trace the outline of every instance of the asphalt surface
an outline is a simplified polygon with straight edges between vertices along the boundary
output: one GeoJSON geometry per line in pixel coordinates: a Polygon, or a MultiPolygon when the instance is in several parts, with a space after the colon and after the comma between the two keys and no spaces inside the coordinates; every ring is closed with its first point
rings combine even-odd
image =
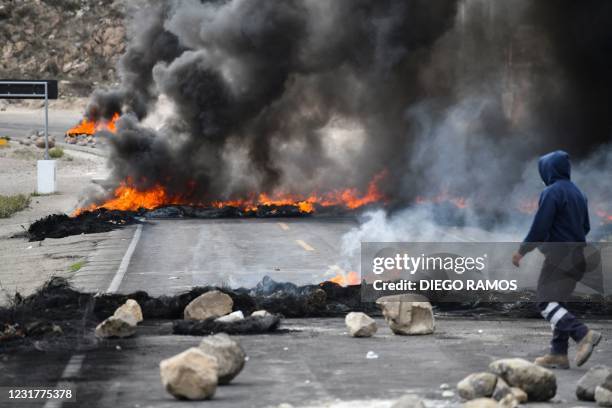
{"type": "MultiPolygon", "coordinates": [[[[28,136],[29,132],[33,130],[40,130],[44,129],[44,109],[37,110],[27,109],[12,109],[9,111],[4,111],[0,112],[0,136],[8,136],[14,138],[22,138],[28,136]]],[[[56,141],[60,141],[67,130],[79,122],[82,118],[82,112],[51,109],[49,111],[49,134],[56,137],[56,141]]]]}
{"type": "MultiPolygon", "coordinates": [[[[372,338],[356,339],[348,336],[342,319],[294,319],[285,321],[283,327],[289,331],[277,334],[238,337],[249,358],[242,373],[228,386],[218,387],[214,400],[192,403],[177,401],[164,391],[159,378],[159,361],[198,344],[200,337],[169,335],[169,323],[147,320],[140,326],[136,338],[103,341],[92,349],[72,353],[47,351],[3,356],[0,380],[4,386],[41,386],[56,384],[64,373],[61,385],[76,390],[77,403],[63,403],[67,407],[179,407],[186,406],[235,407],[272,407],[287,402],[297,407],[314,406],[389,407],[394,400],[407,393],[415,393],[426,399],[429,407],[457,406],[461,403],[457,395],[443,397],[440,385],[446,383],[453,389],[456,383],[469,373],[485,370],[490,362],[498,358],[517,357],[532,359],[544,350],[550,334],[546,322],[537,320],[478,320],[438,319],[436,333],[429,336],[397,336],[392,334],[381,319],[377,319],[380,331],[372,338]],[[369,351],[376,354],[377,358],[366,358],[369,351]]],[[[550,404],[560,407],[591,406],[595,404],[575,400],[575,383],[594,364],[612,362],[612,323],[597,321],[590,325],[602,331],[606,338],[587,365],[569,370],[556,370],[559,391],[550,404]]],[[[18,407],[43,407],[42,402],[10,405],[18,407]]],[[[549,404],[529,404],[543,406],[549,404]]]]}
{"type": "MultiPolygon", "coordinates": [[[[459,406],[458,396],[443,398],[440,384],[447,383],[453,386],[468,373],[484,370],[493,359],[509,357],[533,358],[545,350],[549,335],[548,323],[537,320],[490,320],[438,319],[436,334],[429,336],[395,337],[379,318],[379,332],[374,338],[356,339],[348,337],[342,319],[295,319],[283,321],[284,332],[277,334],[239,337],[249,357],[244,371],[229,386],[219,387],[214,400],[194,403],[177,401],[164,391],[159,378],[159,361],[198,344],[200,337],[170,335],[170,321],[144,321],[135,338],[97,342],[90,330],[84,332],[82,346],[76,350],[46,350],[0,356],[0,385],[13,387],[55,385],[75,389],[78,402],[61,404],[22,401],[0,405],[20,407],[171,407],[194,406],[229,407],[269,407],[288,402],[297,407],[315,406],[386,407],[405,393],[416,393],[426,398],[428,407],[459,406]],[[365,358],[371,350],[378,358],[365,358]]],[[[357,258],[343,262],[340,237],[356,224],[353,219],[313,218],[292,219],[234,220],[157,220],[113,232],[109,239],[99,243],[89,256],[86,266],[74,274],[73,283],[83,290],[129,292],[142,289],[153,295],[178,293],[196,285],[254,286],[265,274],[279,281],[290,281],[300,284],[321,282],[356,265],[357,258]]],[[[612,321],[595,321],[591,326],[603,331],[605,338],[591,362],[583,368],[557,372],[559,389],[554,405],[559,407],[590,406],[595,404],[575,401],[575,383],[593,363],[610,363],[612,359],[612,321]]],[[[21,132],[32,127],[35,116],[9,116],[4,111],[0,115],[0,131],[21,132]]],[[[63,132],[79,117],[51,121],[54,131],[63,132]]]]}

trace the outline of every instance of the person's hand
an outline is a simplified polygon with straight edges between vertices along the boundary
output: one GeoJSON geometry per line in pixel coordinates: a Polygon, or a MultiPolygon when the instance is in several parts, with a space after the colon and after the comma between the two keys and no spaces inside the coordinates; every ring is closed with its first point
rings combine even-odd
{"type": "Polygon", "coordinates": [[[520,262],[524,256],[517,252],[515,252],[512,256],[512,262],[514,266],[518,267],[520,266],[520,262]]]}

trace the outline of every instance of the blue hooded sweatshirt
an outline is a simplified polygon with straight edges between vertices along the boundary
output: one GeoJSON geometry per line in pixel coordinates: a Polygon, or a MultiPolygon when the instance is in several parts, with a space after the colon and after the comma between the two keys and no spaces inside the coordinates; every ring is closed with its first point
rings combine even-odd
{"type": "Polygon", "coordinates": [[[588,211],[587,198],[570,179],[571,166],[568,153],[559,150],[540,157],[538,165],[540,176],[547,186],[540,195],[538,209],[529,232],[520,247],[519,252],[523,255],[535,248],[539,242],[585,242],[590,227],[588,211]]]}

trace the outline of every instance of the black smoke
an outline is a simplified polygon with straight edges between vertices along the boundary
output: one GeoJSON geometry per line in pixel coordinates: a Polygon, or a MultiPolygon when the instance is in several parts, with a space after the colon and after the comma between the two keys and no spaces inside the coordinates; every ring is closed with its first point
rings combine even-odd
{"type": "Polygon", "coordinates": [[[157,183],[192,202],[242,197],[250,192],[321,192],[353,186],[364,190],[375,174],[388,170],[383,189],[392,200],[404,206],[418,195],[439,192],[487,200],[501,206],[523,177],[525,163],[548,150],[563,148],[579,159],[610,139],[610,39],[611,7],[607,1],[483,0],[294,0],[166,1],[134,9],[130,17],[130,43],[119,65],[122,81],[121,89],[95,92],[91,105],[105,117],[119,106],[124,114],[112,143],[112,177],[117,183],[128,178],[142,189],[157,183]],[[165,105],[172,112],[154,129],[150,124],[165,105]]]}

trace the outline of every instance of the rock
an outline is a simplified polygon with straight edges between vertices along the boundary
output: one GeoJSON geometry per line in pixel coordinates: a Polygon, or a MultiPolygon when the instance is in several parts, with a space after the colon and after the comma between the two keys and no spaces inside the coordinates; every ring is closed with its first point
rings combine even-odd
{"type": "Polygon", "coordinates": [[[390,408],[425,408],[425,405],[422,399],[416,395],[409,394],[403,396],[392,404],[390,408]]]}
{"type": "MultiPolygon", "coordinates": [[[[42,137],[40,137],[36,138],[35,142],[35,146],[39,148],[45,148],[45,140],[44,136],[42,137]]],[[[48,140],[48,146],[49,148],[53,148],[55,146],[55,142],[53,138],[49,137],[48,140]]]]}
{"type": "Polygon", "coordinates": [[[218,381],[218,363],[215,357],[208,355],[198,348],[193,347],[181,353],[160,362],[160,370],[161,380],[167,392],[168,392],[178,399],[200,400],[211,398],[215,393],[218,381]]]}
{"type": "Polygon", "coordinates": [[[496,375],[486,372],[472,373],[466,377],[457,384],[457,391],[462,398],[468,400],[485,397],[491,397],[496,389],[497,379],[498,379],[496,375]]]}
{"type": "Polygon", "coordinates": [[[200,350],[209,355],[213,356],[217,359],[218,367],[218,380],[219,384],[227,384],[240,373],[245,364],[246,354],[238,342],[225,333],[218,334],[206,337],[202,340],[199,346],[200,350]]]}
{"type": "Polygon", "coordinates": [[[256,316],[254,317],[260,316],[258,317],[272,316],[272,314],[265,310],[258,310],[251,313],[251,316],[256,316]]]}
{"type": "Polygon", "coordinates": [[[113,316],[117,317],[121,317],[125,318],[126,317],[131,318],[137,322],[135,323],[140,323],[143,319],[142,311],[140,305],[136,301],[132,299],[128,299],[123,305],[116,309],[113,316]]]}
{"type": "Polygon", "coordinates": [[[98,325],[95,330],[95,335],[100,338],[106,338],[119,337],[121,338],[133,336],[136,331],[136,321],[133,319],[125,317],[119,317],[111,316],[98,325]]]}
{"type": "Polygon", "coordinates": [[[360,312],[352,312],[348,313],[345,319],[345,323],[348,329],[351,336],[356,337],[370,337],[375,334],[377,330],[377,326],[375,321],[370,317],[364,313],[360,312]]]}
{"type": "Polygon", "coordinates": [[[219,317],[224,316],[232,312],[233,302],[230,296],[217,290],[213,290],[201,295],[189,303],[184,310],[184,318],[187,320],[204,320],[210,317],[219,317]]]}
{"type": "Polygon", "coordinates": [[[466,402],[461,406],[464,408],[498,408],[499,406],[497,401],[493,399],[489,398],[479,398],[471,400],[470,400],[466,402]]]}
{"type": "Polygon", "coordinates": [[[236,311],[220,317],[216,319],[215,320],[215,321],[227,323],[235,322],[237,321],[244,320],[244,315],[242,311],[236,311]]]}
{"type": "Polygon", "coordinates": [[[508,359],[503,359],[492,362],[489,366],[489,370],[503,379],[511,386],[520,388],[527,393],[529,401],[547,401],[555,396],[557,387],[555,374],[552,371],[534,364],[526,360],[518,358],[512,358],[508,359]]]}
{"type": "Polygon", "coordinates": [[[512,394],[519,404],[522,404],[527,402],[528,400],[528,396],[526,392],[521,389],[517,387],[510,387],[510,390],[512,394]]]}
{"type": "Polygon", "coordinates": [[[612,374],[609,374],[600,386],[599,384],[595,389],[595,400],[599,406],[606,407],[612,407],[612,374]]]}
{"type": "Polygon", "coordinates": [[[456,395],[455,394],[453,391],[449,390],[444,390],[441,395],[444,398],[452,398],[456,395]]]}
{"type": "Polygon", "coordinates": [[[410,335],[429,334],[433,333],[435,327],[432,306],[424,297],[412,295],[393,295],[379,298],[376,302],[381,308],[384,316],[391,329],[395,334],[404,335],[410,335]]]}
{"type": "Polygon", "coordinates": [[[502,378],[498,377],[497,378],[495,388],[491,397],[494,399],[498,401],[502,400],[505,396],[512,393],[512,389],[502,378]]]}
{"type": "Polygon", "coordinates": [[[585,375],[581,377],[577,384],[576,391],[576,395],[579,400],[588,401],[595,401],[595,388],[604,382],[608,375],[612,374],[612,368],[602,365],[598,365],[589,369],[585,375]]]}
{"type": "Polygon", "coordinates": [[[498,406],[501,408],[514,408],[518,407],[519,403],[516,399],[512,393],[509,393],[498,402],[498,406]]]}

